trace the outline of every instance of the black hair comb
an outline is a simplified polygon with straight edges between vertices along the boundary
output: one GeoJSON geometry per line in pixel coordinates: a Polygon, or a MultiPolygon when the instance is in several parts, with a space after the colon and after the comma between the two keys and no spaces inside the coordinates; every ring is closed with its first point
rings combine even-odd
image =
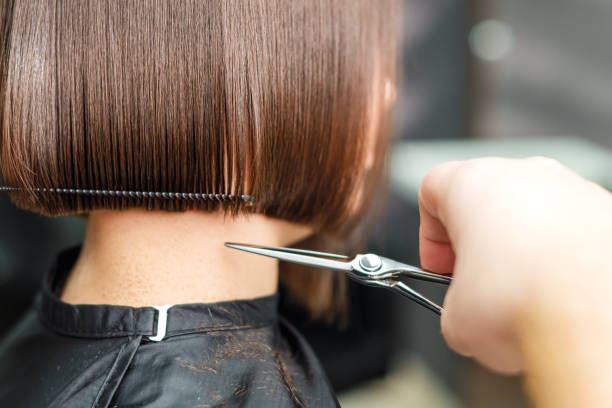
{"type": "Polygon", "coordinates": [[[21,192],[29,192],[59,194],[70,194],[96,196],[118,197],[135,198],[140,199],[153,198],[173,200],[201,200],[225,202],[241,200],[251,205],[255,201],[253,197],[249,195],[243,195],[237,196],[230,194],[189,193],[167,192],[134,191],[118,190],[90,189],[56,188],[26,188],[7,186],[0,186],[0,193],[21,192]]]}

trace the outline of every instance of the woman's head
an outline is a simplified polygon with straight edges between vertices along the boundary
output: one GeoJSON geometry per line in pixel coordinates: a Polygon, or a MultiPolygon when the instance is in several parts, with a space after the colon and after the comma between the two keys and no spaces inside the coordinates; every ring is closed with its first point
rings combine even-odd
{"type": "Polygon", "coordinates": [[[375,174],[379,172],[386,147],[387,110],[381,107],[385,82],[394,80],[396,1],[347,0],[289,1],[278,0],[188,1],[33,0],[25,2],[3,1],[0,92],[1,122],[0,147],[2,172],[6,183],[20,187],[50,187],[179,192],[249,194],[257,200],[252,207],[240,201],[228,204],[200,201],[116,198],[35,193],[13,193],[16,204],[46,215],[85,213],[97,208],[118,209],[133,207],[169,210],[227,210],[232,213],[253,212],[311,225],[316,230],[333,232],[349,224],[365,205],[350,202],[375,186],[375,174]],[[375,159],[366,173],[368,157],[375,159]]]}

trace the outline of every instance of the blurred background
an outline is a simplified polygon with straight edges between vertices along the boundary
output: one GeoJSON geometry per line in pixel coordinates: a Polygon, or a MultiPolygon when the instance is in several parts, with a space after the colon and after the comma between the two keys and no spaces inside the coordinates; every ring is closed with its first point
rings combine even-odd
{"type": "MultiPolygon", "coordinates": [[[[612,190],[612,46],[612,2],[601,0],[465,0],[405,0],[403,16],[404,25],[400,84],[395,116],[398,139],[391,158],[391,190],[384,215],[370,242],[371,250],[406,263],[418,264],[418,213],[416,205],[417,188],[426,171],[442,161],[490,155],[517,157],[543,155],[556,158],[591,180],[612,190]]],[[[298,324],[320,356],[344,407],[529,407],[520,387],[520,378],[499,377],[452,353],[442,342],[438,317],[406,300],[377,289],[351,286],[352,323],[343,330],[306,321],[301,312],[285,305],[283,313],[298,324]]],[[[81,242],[85,226],[80,218],[47,219],[13,209],[6,197],[0,197],[0,299],[0,337],[30,304],[41,276],[59,250],[81,242]]],[[[415,283],[413,287],[441,301],[443,293],[438,287],[415,283]]]]}

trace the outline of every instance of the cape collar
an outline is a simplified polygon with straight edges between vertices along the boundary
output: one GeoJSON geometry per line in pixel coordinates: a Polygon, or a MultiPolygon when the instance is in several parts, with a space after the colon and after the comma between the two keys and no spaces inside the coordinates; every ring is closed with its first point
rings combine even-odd
{"type": "Polygon", "coordinates": [[[63,252],[59,255],[55,264],[44,277],[41,290],[36,299],[36,306],[41,320],[47,327],[61,334],[77,337],[94,338],[102,338],[132,336],[148,336],[156,341],[183,334],[250,328],[273,324],[278,320],[278,295],[246,300],[240,300],[207,304],[203,303],[144,307],[137,308],[125,306],[103,305],[74,305],[63,302],[59,298],[66,279],[79,254],[80,248],[76,247],[63,252]]]}

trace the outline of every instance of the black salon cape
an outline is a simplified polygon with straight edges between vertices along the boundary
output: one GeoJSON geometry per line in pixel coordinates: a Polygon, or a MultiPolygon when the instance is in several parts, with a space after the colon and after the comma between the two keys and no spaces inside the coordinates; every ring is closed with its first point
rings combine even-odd
{"type": "Polygon", "coordinates": [[[122,407],[278,407],[295,406],[318,407],[339,406],[318,360],[300,334],[277,314],[277,296],[212,304],[194,304],[176,305],[168,310],[167,336],[160,342],[152,342],[148,337],[156,334],[158,312],[154,309],[99,305],[70,305],[60,301],[58,297],[67,275],[78,254],[78,248],[61,254],[56,265],[44,279],[42,288],[33,307],[0,344],[0,407],[122,407]]]}

